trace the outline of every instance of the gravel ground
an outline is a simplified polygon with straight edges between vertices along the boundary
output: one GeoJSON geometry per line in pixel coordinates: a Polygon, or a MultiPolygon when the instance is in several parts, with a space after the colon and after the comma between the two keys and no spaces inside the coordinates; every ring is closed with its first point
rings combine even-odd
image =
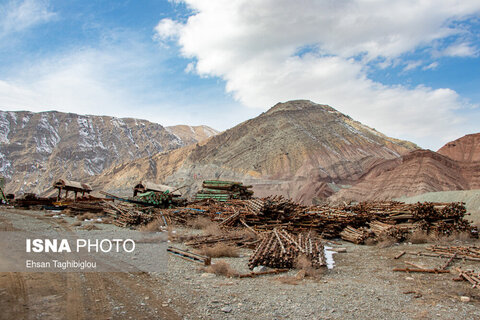
{"type": "MultiPolygon", "coordinates": [[[[331,270],[327,270],[317,279],[304,279],[297,285],[285,284],[278,281],[278,275],[268,275],[255,278],[236,279],[204,273],[198,265],[170,255],[168,273],[156,275],[172,299],[179,302],[187,298],[188,309],[192,311],[191,316],[185,316],[184,319],[384,319],[480,319],[480,290],[471,288],[466,282],[453,282],[453,274],[409,274],[391,271],[395,267],[405,267],[404,260],[433,267],[443,265],[444,259],[420,257],[407,255],[398,260],[392,258],[402,251],[413,252],[421,250],[427,245],[402,244],[386,248],[380,248],[376,246],[359,246],[344,242],[340,246],[347,249],[347,253],[339,253],[334,255],[336,266],[331,270]],[[472,300],[466,303],[460,301],[460,296],[467,296],[472,300]]],[[[247,263],[252,250],[242,250],[243,257],[213,259],[226,261],[239,272],[248,272],[247,263]]],[[[469,267],[479,269],[479,263],[471,264],[456,261],[455,266],[469,267]]],[[[294,276],[297,271],[291,271],[287,275],[294,276]]],[[[173,245],[184,248],[180,243],[173,245]]]]}
{"type": "MultiPolygon", "coordinates": [[[[471,288],[467,282],[451,281],[457,274],[409,274],[391,271],[395,267],[405,267],[404,260],[437,268],[444,263],[444,259],[423,257],[407,254],[398,260],[392,258],[402,251],[413,252],[422,250],[427,244],[403,244],[382,248],[378,246],[359,246],[341,241],[336,247],[345,247],[347,252],[334,255],[336,267],[326,270],[315,279],[309,278],[303,279],[296,285],[280,283],[278,276],[295,276],[296,270],[282,275],[270,275],[241,279],[214,275],[205,272],[200,265],[174,256],[168,256],[168,269],[146,275],[130,276],[133,286],[150,286],[152,297],[158,296],[160,307],[172,308],[182,319],[405,319],[480,319],[480,290],[471,288]],[[461,296],[470,298],[469,302],[461,302],[461,296]]],[[[76,230],[71,224],[77,220],[67,217],[43,217],[44,213],[37,213],[43,218],[34,220],[18,211],[10,210],[8,229],[15,228],[32,231],[60,225],[76,230]]],[[[241,249],[242,257],[213,259],[227,261],[237,272],[248,273],[247,264],[251,250],[241,249]]],[[[480,263],[456,261],[454,265],[467,269],[480,270],[480,263]]],[[[103,230],[122,230],[112,225],[95,224],[103,230]]],[[[117,301],[122,299],[120,292],[107,292],[99,296],[101,301],[104,294],[110,297],[119,294],[117,301]]],[[[199,231],[177,229],[179,233],[199,231]]],[[[187,249],[180,243],[172,243],[177,247],[187,249]]],[[[104,287],[111,286],[104,278],[104,287]]]]}

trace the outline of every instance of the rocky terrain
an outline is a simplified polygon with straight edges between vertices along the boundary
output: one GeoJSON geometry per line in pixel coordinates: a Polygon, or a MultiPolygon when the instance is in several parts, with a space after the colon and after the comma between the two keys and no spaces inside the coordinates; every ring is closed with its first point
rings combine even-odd
{"type": "Polygon", "coordinates": [[[61,177],[82,181],[100,173],[113,165],[131,161],[136,159],[179,148],[203,139],[216,133],[216,131],[205,126],[197,127],[186,127],[190,132],[186,133],[182,125],[166,128],[158,124],[143,120],[128,118],[123,119],[105,116],[80,115],[53,111],[37,113],[23,111],[19,112],[8,112],[0,111],[0,175],[7,178],[7,192],[18,193],[26,192],[43,193],[51,186],[52,180],[61,177]]]}
{"type": "Polygon", "coordinates": [[[480,189],[480,162],[477,158],[480,147],[480,134],[468,135],[452,142],[448,143],[436,152],[428,150],[416,150],[397,159],[382,162],[371,168],[353,187],[344,189],[329,198],[334,201],[341,200],[383,200],[401,197],[408,197],[425,193],[445,191],[480,189]]]}
{"type": "Polygon", "coordinates": [[[189,144],[194,144],[200,141],[205,140],[219,133],[218,131],[207,126],[202,125],[198,126],[180,125],[170,126],[165,127],[166,130],[180,138],[184,143],[189,144]]]}
{"type": "Polygon", "coordinates": [[[149,179],[174,185],[188,185],[191,190],[197,190],[202,179],[237,179],[253,184],[256,195],[271,194],[280,194],[305,203],[310,203],[317,198],[325,198],[339,189],[339,185],[350,184],[356,181],[374,165],[387,159],[396,159],[418,147],[412,143],[390,138],[354,120],[331,107],[304,100],[299,100],[278,104],[255,118],[244,122],[199,144],[164,153],[113,167],[95,180],[95,184],[116,192],[130,192],[131,186],[139,179],[149,179]]]}
{"type": "Polygon", "coordinates": [[[456,140],[448,143],[437,151],[437,152],[454,160],[468,162],[476,161],[480,161],[480,132],[475,134],[470,134],[456,140]]]}

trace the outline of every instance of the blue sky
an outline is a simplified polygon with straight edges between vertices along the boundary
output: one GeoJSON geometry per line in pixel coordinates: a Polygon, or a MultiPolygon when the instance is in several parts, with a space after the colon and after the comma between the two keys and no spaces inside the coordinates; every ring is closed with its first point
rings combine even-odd
{"type": "Polygon", "coordinates": [[[166,125],[181,124],[208,125],[221,131],[255,116],[281,101],[304,99],[327,104],[388,135],[412,141],[426,148],[437,149],[446,142],[468,133],[479,132],[480,110],[480,2],[466,0],[461,2],[452,0],[413,1],[307,0],[297,1],[275,0],[95,1],[0,0],[0,109],[42,111],[48,110],[142,118],[166,125]]]}

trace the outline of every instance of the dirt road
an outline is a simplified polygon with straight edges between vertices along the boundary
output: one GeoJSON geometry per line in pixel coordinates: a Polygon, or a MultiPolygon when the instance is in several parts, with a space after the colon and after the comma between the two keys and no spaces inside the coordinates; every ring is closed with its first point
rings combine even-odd
{"type": "MultiPolygon", "coordinates": [[[[0,273],[0,319],[150,319],[181,319],[185,310],[175,310],[169,303],[160,286],[156,285],[157,280],[146,273],[108,273],[100,272],[72,273],[41,273],[37,272],[27,273],[12,272],[8,273],[0,273]]],[[[0,215],[0,231],[25,231],[30,225],[39,228],[53,228],[65,230],[72,230],[62,219],[54,219],[26,211],[14,210],[8,210],[0,215]]]]}

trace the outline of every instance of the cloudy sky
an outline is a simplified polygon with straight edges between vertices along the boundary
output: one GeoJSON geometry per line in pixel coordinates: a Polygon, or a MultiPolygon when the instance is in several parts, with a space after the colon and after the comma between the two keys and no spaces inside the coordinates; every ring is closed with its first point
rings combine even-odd
{"type": "Polygon", "coordinates": [[[0,110],[60,111],[142,118],[164,124],[206,124],[221,131],[255,116],[279,102],[297,99],[307,99],[328,105],[388,135],[412,141],[423,147],[435,150],[448,141],[469,133],[480,132],[480,1],[476,0],[235,0],[136,0],[126,1],[0,0],[0,110]]]}

